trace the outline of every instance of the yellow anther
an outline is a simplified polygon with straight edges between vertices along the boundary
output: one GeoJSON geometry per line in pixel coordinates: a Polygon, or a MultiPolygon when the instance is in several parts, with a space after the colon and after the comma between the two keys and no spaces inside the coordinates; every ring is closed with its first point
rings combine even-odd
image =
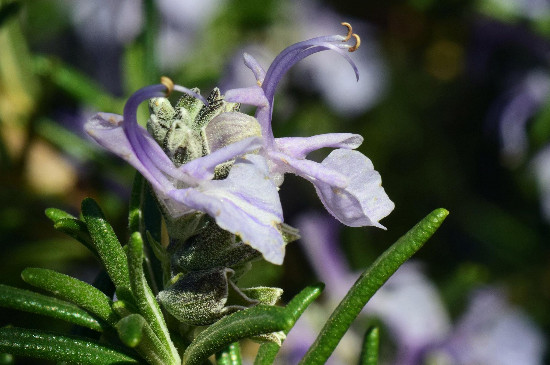
{"type": "Polygon", "coordinates": [[[357,50],[360,46],[361,42],[360,38],[356,33],[352,34],[352,37],[354,37],[356,41],[355,45],[349,48],[348,52],[353,52],[357,50]]]}
{"type": "Polygon", "coordinates": [[[174,85],[173,81],[169,78],[165,76],[162,76],[160,80],[161,84],[162,84],[167,88],[166,95],[168,97],[174,89],[174,85]]]}
{"type": "Polygon", "coordinates": [[[352,34],[352,27],[350,23],[346,22],[343,22],[340,24],[346,27],[348,32],[345,39],[344,38],[343,42],[346,42],[351,38],[352,34]]]}

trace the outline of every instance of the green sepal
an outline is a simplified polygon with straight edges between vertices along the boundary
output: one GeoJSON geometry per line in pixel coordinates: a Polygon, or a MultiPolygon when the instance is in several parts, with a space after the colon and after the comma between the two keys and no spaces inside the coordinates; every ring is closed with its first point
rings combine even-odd
{"type": "Polygon", "coordinates": [[[51,220],[55,223],[61,219],[75,219],[77,218],[67,212],[57,208],[47,208],[45,211],[45,215],[51,220]]]}
{"type": "Polygon", "coordinates": [[[28,268],[22,271],[21,277],[24,281],[36,287],[46,290],[63,299],[73,303],[86,310],[100,319],[112,325],[118,320],[116,313],[111,308],[112,302],[104,293],[89,284],[72,277],[48,269],[36,268],[28,268]]]}
{"type": "Polygon", "coordinates": [[[71,303],[62,300],[26,290],[21,289],[0,284],[0,305],[1,307],[14,309],[46,316],[66,321],[73,324],[89,328],[90,329],[101,332],[104,330],[104,324],[100,322],[86,311],[71,303]]]}
{"type": "Polygon", "coordinates": [[[183,363],[187,365],[197,365],[201,364],[210,356],[222,350],[227,346],[234,342],[263,334],[286,330],[290,329],[293,324],[292,316],[283,308],[279,307],[260,305],[233,313],[221,319],[207,328],[197,336],[186,350],[183,356],[183,363]]]}
{"type": "Polygon", "coordinates": [[[10,327],[5,327],[0,329],[0,352],[4,352],[27,357],[45,359],[58,362],[65,362],[86,365],[138,364],[139,362],[134,356],[127,354],[124,350],[109,346],[89,339],[81,338],[74,336],[62,335],[41,331],[10,327]]]}
{"type": "Polygon", "coordinates": [[[95,248],[109,276],[117,288],[121,287],[130,288],[128,264],[127,263],[126,256],[119,241],[118,240],[111,225],[107,222],[100,208],[92,198],[87,198],[82,201],[82,215],[91,237],[95,248]]]}
{"type": "Polygon", "coordinates": [[[378,365],[379,340],[379,328],[374,326],[368,329],[365,335],[362,349],[360,359],[360,365],[378,365]]]}
{"type": "Polygon", "coordinates": [[[251,299],[259,301],[261,304],[270,305],[275,305],[279,300],[283,294],[283,290],[279,288],[273,287],[253,287],[251,288],[240,288],[241,292],[251,299]]]}
{"type": "Polygon", "coordinates": [[[172,343],[168,329],[162,312],[145,278],[143,270],[143,261],[144,257],[143,248],[143,241],[140,232],[134,232],[130,238],[128,246],[128,264],[130,275],[130,279],[131,289],[134,296],[136,306],[140,313],[151,327],[152,330],[169,352],[173,361],[179,362],[179,353],[172,343]]]}
{"type": "Polygon", "coordinates": [[[165,310],[181,322],[189,325],[200,326],[210,325],[228,314],[256,305],[259,301],[248,298],[231,280],[233,270],[226,268],[219,268],[210,270],[194,271],[185,274],[177,275],[177,280],[158,294],[157,298],[165,310]]]}
{"type": "MultiPolygon", "coordinates": [[[[286,305],[285,309],[292,319],[292,325],[288,330],[284,331],[285,335],[287,334],[306,309],[322,292],[325,284],[319,283],[318,284],[312,285],[305,288],[299,293],[286,305]]],[[[281,345],[274,342],[266,342],[261,345],[255,358],[254,365],[272,365],[281,345]]]]}
{"type": "Polygon", "coordinates": [[[61,218],[55,222],[54,227],[55,229],[64,233],[74,238],[85,246],[95,255],[99,257],[93,242],[88,231],[87,227],[85,223],[75,218],[61,218]]]}
{"type": "Polygon", "coordinates": [[[356,317],[368,301],[402,264],[421,248],[428,239],[435,233],[449,213],[446,209],[436,209],[424,218],[382,254],[359,278],[329,318],[315,341],[299,364],[324,364],[331,354],[356,317]]]}
{"type": "Polygon", "coordinates": [[[284,241],[286,245],[287,244],[296,241],[301,238],[300,234],[298,229],[291,226],[285,223],[281,223],[278,227],[278,229],[281,233],[284,241]]]}

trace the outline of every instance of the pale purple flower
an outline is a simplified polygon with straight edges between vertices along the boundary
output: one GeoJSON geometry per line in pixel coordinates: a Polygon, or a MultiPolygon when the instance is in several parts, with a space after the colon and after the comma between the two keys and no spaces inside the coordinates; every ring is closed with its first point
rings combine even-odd
{"type": "Polygon", "coordinates": [[[446,353],[452,364],[461,365],[475,364],[494,365],[537,365],[542,364],[545,347],[545,341],[541,332],[522,311],[508,303],[503,293],[498,290],[487,288],[476,292],[469,304],[469,308],[459,321],[451,337],[437,350],[446,353]]]}
{"type": "MultiPolygon", "coordinates": [[[[210,154],[193,160],[177,168],[148,132],[137,123],[136,115],[137,107],[142,101],[155,97],[166,97],[166,85],[160,84],[146,87],[138,91],[129,98],[125,106],[123,116],[112,114],[100,113],[94,116],[86,125],[87,132],[104,147],[127,161],[145,177],[154,189],[158,198],[173,218],[198,211],[206,213],[215,219],[220,227],[237,235],[245,242],[262,253],[266,260],[278,264],[282,263],[284,255],[284,241],[277,227],[283,222],[282,211],[276,186],[269,177],[267,164],[264,158],[255,154],[248,154],[258,149],[262,145],[259,137],[250,137],[218,149],[210,154]],[[236,159],[227,177],[222,180],[213,180],[215,167],[220,163],[236,159]]],[[[175,90],[187,93],[206,101],[199,95],[181,86],[175,86],[175,90]]],[[[233,113],[226,113],[231,117],[233,113]]]]}
{"type": "MultiPolygon", "coordinates": [[[[381,178],[369,159],[358,151],[353,151],[364,141],[361,136],[349,133],[333,133],[308,137],[274,138],[271,126],[275,90],[283,75],[297,62],[315,53],[327,50],[332,50],[338,53],[348,61],[353,68],[358,79],[358,70],[347,52],[356,50],[356,45],[350,45],[348,41],[351,35],[351,30],[349,36],[335,35],[319,37],[297,43],[283,50],[275,59],[266,72],[252,56],[244,54],[245,65],[254,73],[258,85],[247,88],[228,90],[225,94],[226,101],[237,102],[257,106],[256,117],[262,128],[263,144],[262,154],[267,158],[272,178],[280,185],[285,173],[294,173],[313,183],[319,197],[329,212],[340,221],[349,226],[373,226],[384,228],[378,221],[388,215],[394,209],[394,204],[389,199],[381,185],[381,178]],[[305,159],[309,153],[325,147],[337,148],[320,163],[305,159]]],[[[359,38],[354,36],[357,43],[359,38]]]]}

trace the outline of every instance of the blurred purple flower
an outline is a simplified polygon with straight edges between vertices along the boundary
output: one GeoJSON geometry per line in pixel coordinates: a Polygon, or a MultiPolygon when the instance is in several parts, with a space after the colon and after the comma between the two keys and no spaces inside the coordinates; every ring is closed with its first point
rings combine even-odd
{"type": "Polygon", "coordinates": [[[545,340],[541,333],[523,312],[509,304],[501,291],[489,288],[477,291],[473,296],[466,312],[458,322],[451,336],[439,347],[435,353],[444,352],[452,364],[463,365],[473,364],[496,365],[537,365],[542,364],[545,347],[545,340]]]}
{"type": "Polygon", "coordinates": [[[308,137],[274,138],[271,126],[275,89],[283,76],[294,64],[315,53],[327,50],[335,51],[347,60],[353,68],[358,79],[358,71],[347,51],[354,51],[360,43],[357,35],[351,35],[351,25],[347,36],[337,35],[319,37],[297,43],[283,50],[275,59],[266,72],[252,56],[244,54],[245,65],[255,74],[257,85],[247,88],[229,90],[224,94],[227,101],[257,106],[256,117],[262,128],[263,144],[262,152],[268,161],[271,175],[278,185],[282,184],[284,173],[293,173],[306,179],[314,185],[319,197],[329,212],[340,221],[349,226],[373,226],[384,228],[378,221],[388,215],[394,209],[394,204],[389,199],[381,185],[381,178],[369,159],[358,151],[353,151],[364,141],[361,136],[348,133],[333,133],[308,137]],[[326,147],[336,148],[320,163],[305,159],[308,153],[326,147]],[[356,45],[349,45],[348,40],[355,36],[356,45]]]}
{"type": "Polygon", "coordinates": [[[531,70],[514,88],[506,100],[505,105],[501,106],[499,122],[499,129],[502,146],[502,153],[507,162],[513,166],[523,161],[528,149],[527,126],[528,121],[537,113],[550,93],[550,78],[548,74],[541,70],[531,70]]]}
{"type": "MultiPolygon", "coordinates": [[[[220,227],[237,235],[245,242],[262,253],[267,260],[277,264],[281,264],[284,256],[284,242],[277,226],[282,222],[282,211],[276,186],[269,177],[266,161],[260,155],[248,154],[262,146],[258,137],[251,137],[221,148],[205,156],[176,167],[162,149],[143,127],[139,126],[136,117],[137,106],[143,101],[155,97],[166,96],[166,85],[160,84],[146,87],[138,91],[129,98],[125,106],[123,116],[113,114],[99,113],[86,124],[86,131],[102,146],[124,159],[134,167],[147,179],[154,189],[160,202],[164,205],[171,216],[176,217],[198,211],[206,213],[215,219],[220,227]],[[227,177],[222,180],[213,180],[215,167],[219,164],[237,158],[227,177]]],[[[193,92],[180,86],[175,86],[176,90],[202,98],[193,92]]]]}

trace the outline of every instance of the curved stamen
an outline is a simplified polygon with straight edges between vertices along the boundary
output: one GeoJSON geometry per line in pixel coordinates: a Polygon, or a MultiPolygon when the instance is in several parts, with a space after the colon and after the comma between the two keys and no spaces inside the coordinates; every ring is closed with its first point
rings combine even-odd
{"type": "Polygon", "coordinates": [[[166,94],[167,97],[171,94],[174,89],[174,82],[169,78],[165,76],[162,76],[160,80],[160,83],[166,86],[167,89],[166,94]]]}
{"type": "Polygon", "coordinates": [[[354,46],[350,47],[348,51],[351,52],[353,52],[357,50],[360,46],[361,42],[360,37],[356,34],[355,33],[351,35],[355,38],[356,42],[354,46]]]}
{"type": "Polygon", "coordinates": [[[347,42],[351,37],[353,32],[352,31],[352,27],[350,23],[346,22],[343,22],[340,24],[346,27],[348,32],[343,42],[347,42]]]}

